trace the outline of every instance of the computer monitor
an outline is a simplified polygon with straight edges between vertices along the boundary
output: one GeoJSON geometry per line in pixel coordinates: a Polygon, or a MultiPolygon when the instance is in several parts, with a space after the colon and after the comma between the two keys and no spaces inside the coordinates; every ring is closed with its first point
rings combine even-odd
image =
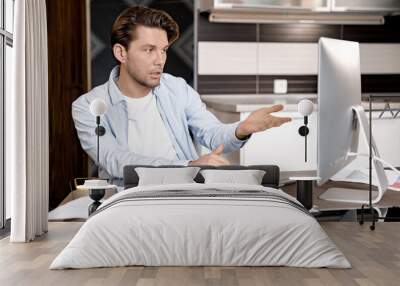
{"type": "MultiPolygon", "coordinates": [[[[361,78],[359,44],[355,42],[326,38],[319,39],[318,91],[318,105],[317,174],[320,179],[318,183],[321,185],[353,161],[356,157],[360,132],[364,143],[369,144],[369,130],[367,117],[361,105],[361,78]]],[[[365,203],[369,202],[369,193],[364,190],[357,190],[337,188],[332,188],[320,195],[321,199],[346,202],[365,203]]],[[[373,160],[373,173],[378,179],[378,192],[373,192],[373,203],[379,201],[386,190],[387,180],[383,166],[379,161],[373,160]]],[[[372,138],[373,156],[379,156],[375,142],[372,138]]]]}

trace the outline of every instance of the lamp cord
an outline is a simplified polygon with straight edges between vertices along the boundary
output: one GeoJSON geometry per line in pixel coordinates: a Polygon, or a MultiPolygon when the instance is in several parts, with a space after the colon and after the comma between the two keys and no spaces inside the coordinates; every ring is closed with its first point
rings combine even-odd
{"type": "Polygon", "coordinates": [[[307,162],[307,134],[305,137],[305,162],[307,162]]]}
{"type": "Polygon", "coordinates": [[[99,170],[100,166],[99,161],[99,140],[100,134],[99,136],[100,130],[100,116],[97,116],[96,119],[97,126],[96,130],[97,138],[97,177],[99,177],[99,170]]]}

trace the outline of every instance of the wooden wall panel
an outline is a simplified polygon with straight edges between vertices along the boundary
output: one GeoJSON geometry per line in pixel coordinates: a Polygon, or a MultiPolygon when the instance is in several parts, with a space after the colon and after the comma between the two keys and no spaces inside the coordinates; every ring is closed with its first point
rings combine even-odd
{"type": "Polygon", "coordinates": [[[256,93],[256,85],[257,75],[198,75],[199,82],[203,83],[198,87],[198,92],[201,94],[252,94],[256,93]]]}
{"type": "MultiPolygon", "coordinates": [[[[202,62],[203,59],[199,59],[199,68],[197,74],[197,90],[202,94],[239,94],[243,91],[247,93],[254,90],[258,93],[270,93],[273,89],[273,79],[280,78],[288,80],[288,93],[317,93],[316,61],[310,62],[307,58],[314,54],[307,51],[298,50],[294,45],[281,59],[275,59],[274,55],[285,53],[285,47],[289,47],[293,44],[299,47],[309,44],[316,45],[320,37],[328,37],[340,39],[357,41],[361,43],[361,53],[364,57],[362,64],[362,89],[364,93],[389,92],[400,92],[397,52],[398,50],[396,44],[400,44],[400,15],[385,17],[385,25],[335,25],[313,24],[282,24],[214,23],[208,22],[208,13],[199,13],[197,30],[198,34],[198,57],[202,56],[201,42],[207,42],[207,50],[213,50],[213,41],[219,46],[222,42],[226,43],[228,48],[234,50],[236,49],[235,43],[241,44],[259,44],[258,52],[261,56],[257,73],[241,72],[246,64],[234,69],[230,68],[225,69],[224,63],[218,61],[218,69],[212,66],[213,61],[211,57],[202,62]],[[296,65],[285,69],[281,62],[296,65]],[[237,82],[246,82],[245,86],[240,86],[237,82]],[[312,67],[307,67],[308,61],[312,67]]],[[[247,55],[240,53],[241,61],[247,57],[253,57],[253,52],[250,48],[247,55]]],[[[225,58],[218,58],[219,52],[212,57],[222,61],[225,58]]],[[[227,54],[232,53],[228,49],[227,54]]]]}
{"type": "Polygon", "coordinates": [[[87,156],[82,150],[74,127],[71,115],[71,105],[73,101],[88,90],[87,65],[86,17],[85,0],[47,0],[48,49],[49,53],[49,107],[50,179],[49,208],[53,209],[61,202],[70,191],[69,183],[75,177],[87,175],[87,156]]]}
{"type": "Polygon", "coordinates": [[[256,24],[216,23],[210,23],[208,19],[208,13],[200,13],[198,19],[198,41],[219,41],[252,42],[257,41],[257,26],[256,24]]]}

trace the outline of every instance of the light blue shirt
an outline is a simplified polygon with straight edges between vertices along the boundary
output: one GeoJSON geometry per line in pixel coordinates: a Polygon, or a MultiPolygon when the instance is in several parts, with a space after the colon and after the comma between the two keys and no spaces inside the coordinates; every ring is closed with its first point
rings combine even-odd
{"type": "Polygon", "coordinates": [[[190,130],[196,142],[212,150],[224,143],[224,153],[228,153],[240,148],[244,145],[246,141],[239,140],[234,133],[240,121],[230,124],[223,124],[210,112],[206,108],[198,93],[187,84],[184,79],[166,73],[162,74],[159,86],[152,89],[155,96],[157,107],[177,154],[178,160],[146,156],[129,151],[128,140],[128,116],[126,100],[116,84],[119,74],[119,67],[115,67],[111,72],[109,81],[91,90],[74,101],[72,105],[72,115],[79,139],[82,147],[95,162],[97,158],[97,137],[95,133],[96,123],[95,117],[90,113],[89,108],[91,101],[98,97],[104,99],[108,106],[107,113],[101,116],[101,125],[105,127],[106,133],[100,139],[99,161],[101,168],[113,177],[122,178],[124,165],[187,165],[189,160],[195,160],[199,158],[189,132],[190,130]]]}

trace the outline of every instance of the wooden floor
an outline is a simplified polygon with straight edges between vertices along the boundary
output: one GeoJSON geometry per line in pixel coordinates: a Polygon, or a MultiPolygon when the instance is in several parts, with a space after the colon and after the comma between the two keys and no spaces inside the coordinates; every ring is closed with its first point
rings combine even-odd
{"type": "Polygon", "coordinates": [[[77,222],[52,222],[49,226],[49,233],[31,243],[25,244],[11,244],[7,238],[0,241],[0,286],[35,285],[69,286],[82,285],[165,285],[169,286],[188,285],[247,285],[347,285],[400,285],[400,223],[378,223],[376,231],[369,231],[369,224],[361,226],[356,223],[330,222],[321,224],[331,238],[343,252],[354,268],[348,270],[338,269],[314,269],[279,267],[132,267],[77,270],[48,270],[49,265],[58,253],[63,249],[83,223],[77,222]]]}

